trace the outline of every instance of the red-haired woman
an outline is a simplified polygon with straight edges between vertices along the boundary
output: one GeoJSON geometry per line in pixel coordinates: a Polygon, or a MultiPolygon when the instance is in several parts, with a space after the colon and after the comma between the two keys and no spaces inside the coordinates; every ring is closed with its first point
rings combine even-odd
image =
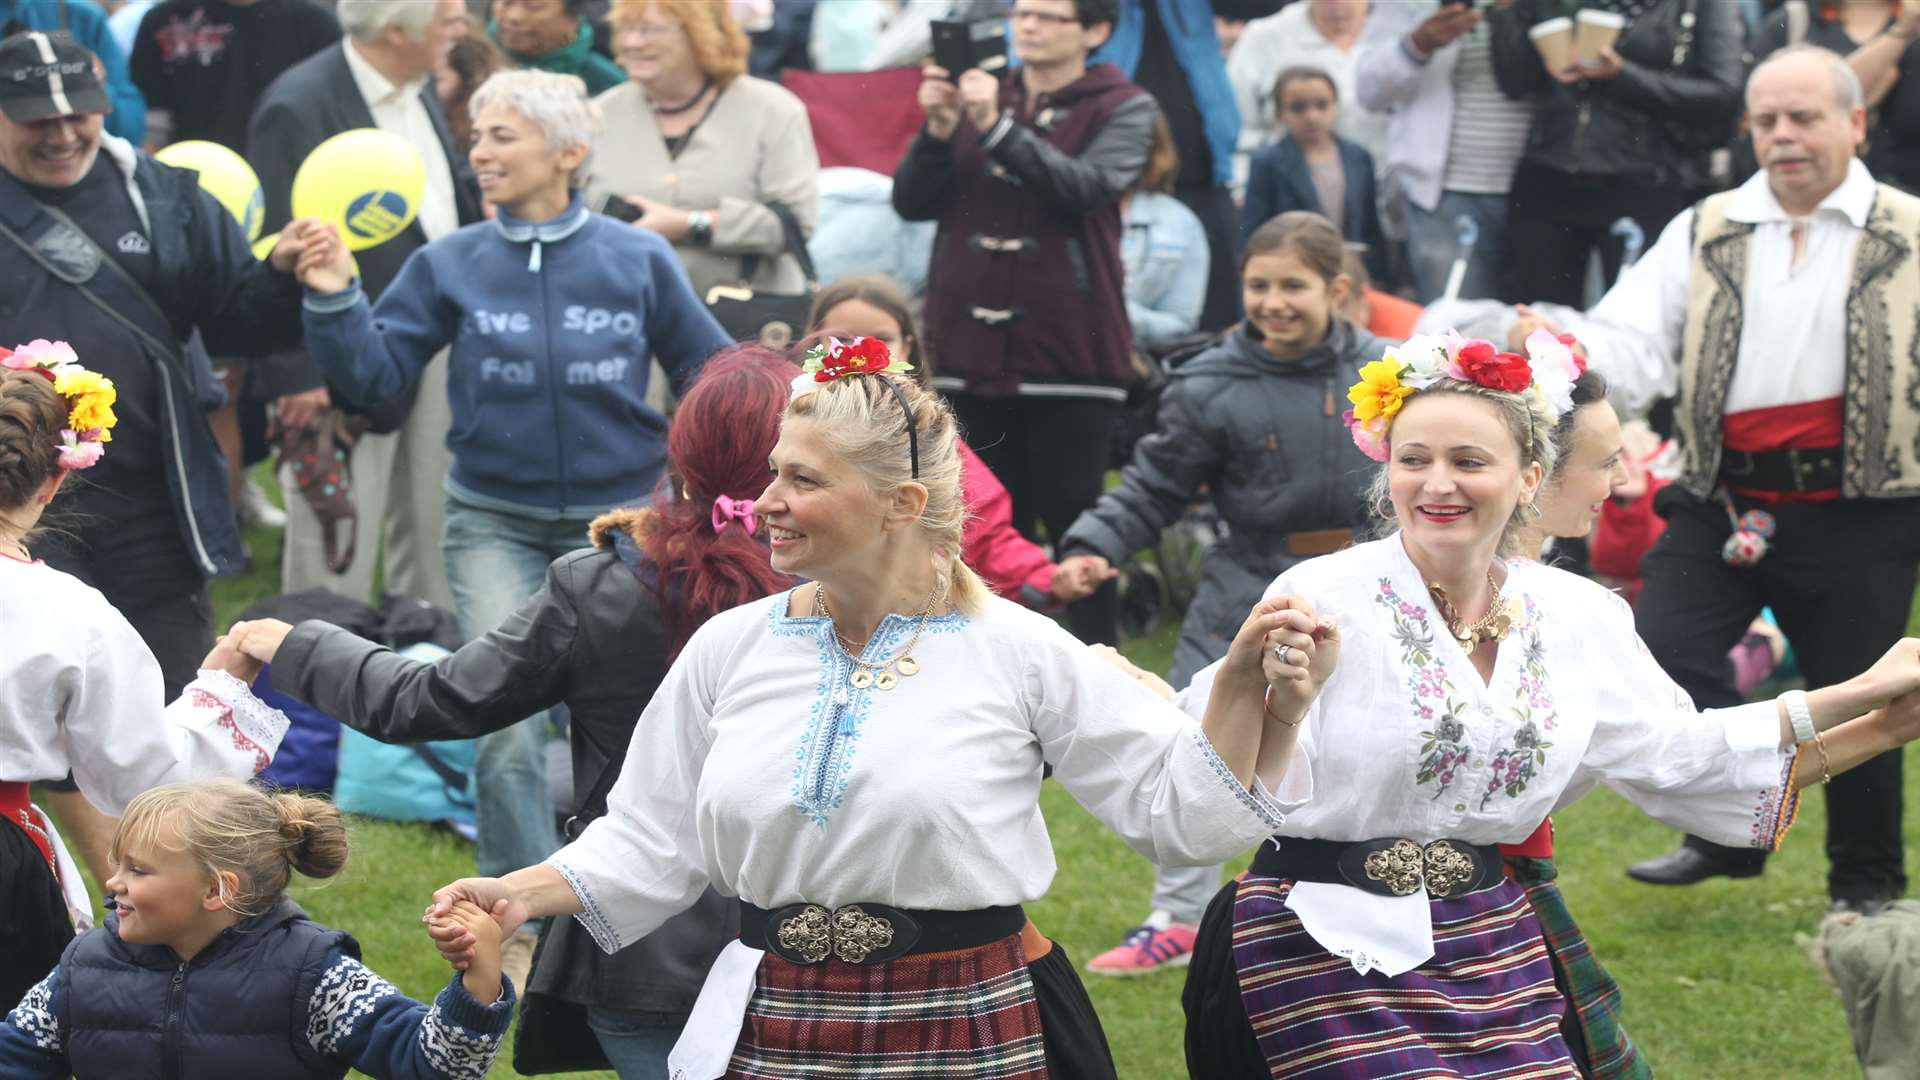
{"type": "MultiPolygon", "coordinates": [[[[294,626],[269,620],[248,623],[240,649],[271,664],[271,685],[372,737],[391,742],[476,737],[563,701],[569,708],[578,823],[600,816],[640,714],[691,633],[715,613],[771,594],[793,583],[771,567],[750,506],[768,484],[768,460],[798,368],[774,352],[749,345],[712,359],[681,402],[668,435],[669,478],[650,506],[615,510],[592,522],[589,546],[552,562],[544,588],[498,628],[432,664],[410,660],[320,620],[294,626]]],[[[665,1075],[665,1060],[716,954],[738,931],[735,907],[709,891],[698,903],[616,957],[602,955],[575,920],[555,921],[530,989],[587,1006],[589,1021],[613,1065],[624,1076],[665,1075]]]]}

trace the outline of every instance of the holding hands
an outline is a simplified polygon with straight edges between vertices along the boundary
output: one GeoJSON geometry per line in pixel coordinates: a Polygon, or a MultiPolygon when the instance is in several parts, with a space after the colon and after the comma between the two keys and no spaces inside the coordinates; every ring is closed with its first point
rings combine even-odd
{"type": "Polygon", "coordinates": [[[487,935],[492,934],[492,961],[497,981],[500,940],[524,924],[532,914],[527,905],[501,878],[463,878],[437,890],[423,916],[423,921],[441,954],[457,971],[470,972],[476,964],[485,963],[487,935]],[[482,926],[454,916],[454,911],[464,906],[485,913],[482,926]]]}
{"type": "MultiPolygon", "coordinates": [[[[296,250],[297,262],[292,267],[295,276],[310,292],[331,293],[343,291],[352,283],[354,275],[352,259],[334,226],[316,221],[310,221],[311,227],[296,250]]],[[[282,248],[288,243],[287,236],[295,231],[291,225],[281,240],[282,248]]],[[[277,247],[275,251],[276,261],[281,249],[277,247]]]]}
{"type": "Polygon", "coordinates": [[[462,982],[468,993],[483,1004],[491,1005],[502,995],[501,948],[504,934],[492,915],[470,901],[460,900],[451,904],[444,915],[428,918],[429,933],[439,942],[439,932],[451,933],[457,931],[472,943],[467,966],[458,969],[463,971],[462,982]]]}
{"type": "Polygon", "coordinates": [[[1118,572],[1102,555],[1078,554],[1063,559],[1056,566],[1050,581],[1050,593],[1057,601],[1070,602],[1086,597],[1098,589],[1104,582],[1117,576],[1118,572]]]}
{"type": "Polygon", "coordinates": [[[225,635],[219,637],[199,666],[203,669],[222,670],[250,686],[263,667],[261,660],[245,653],[241,644],[251,624],[247,622],[236,622],[225,635]]]}
{"type": "Polygon", "coordinates": [[[1308,602],[1296,597],[1281,597],[1277,602],[1287,606],[1278,613],[1278,624],[1263,636],[1262,670],[1270,689],[1269,712],[1283,723],[1298,724],[1337,665],[1340,640],[1331,620],[1321,620],[1308,602]]]}

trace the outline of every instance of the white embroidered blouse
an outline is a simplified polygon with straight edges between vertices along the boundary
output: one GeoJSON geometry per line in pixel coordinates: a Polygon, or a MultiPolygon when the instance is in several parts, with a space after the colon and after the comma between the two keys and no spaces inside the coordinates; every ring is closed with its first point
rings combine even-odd
{"type": "Polygon", "coordinates": [[[166,704],[158,662],[127,620],[95,588],[43,564],[0,557],[0,625],[7,628],[7,644],[0,652],[0,781],[62,779],[70,770],[81,792],[102,811],[117,816],[135,795],[157,785],[212,776],[249,777],[268,764],[288,726],[286,716],[255,698],[246,685],[222,671],[202,671],[175,702],[166,704]]]}
{"type": "MultiPolygon", "coordinates": [[[[1444,837],[1476,844],[1519,843],[1550,814],[1604,783],[1660,821],[1723,844],[1772,848],[1790,823],[1798,800],[1789,792],[1794,750],[1782,748],[1776,706],[1770,701],[1701,713],[1646,652],[1625,601],[1587,579],[1533,562],[1510,561],[1502,594],[1519,602],[1519,618],[1501,645],[1492,679],[1485,683],[1431,606],[1425,583],[1396,535],[1295,566],[1269,586],[1266,596],[1298,595],[1336,622],[1343,636],[1338,667],[1309,711],[1285,776],[1272,780],[1287,821],[1278,836],[1347,841],[1403,836],[1424,844],[1444,837]]],[[[1395,975],[1432,955],[1425,894],[1389,899],[1343,885],[1302,883],[1288,902],[1315,938],[1332,951],[1395,975]]],[[[1201,671],[1178,700],[1191,713],[1203,712],[1215,668],[1201,671]]]]}
{"type": "MultiPolygon", "coordinates": [[[[912,909],[967,910],[1026,902],[1045,894],[1056,865],[1038,801],[1043,761],[1077,800],[1145,856],[1164,864],[1205,864],[1244,851],[1281,825],[1267,793],[1238,783],[1192,719],[1097,658],[1049,619],[995,597],[978,617],[956,614],[932,618],[914,651],[920,670],[891,690],[850,688],[851,665],[835,645],[829,619],[788,615],[790,592],[717,615],[693,636],[643,714],[604,815],[548,861],[570,882],[586,909],[579,919],[609,953],[643,936],[694,901],[707,884],[767,909],[803,902],[833,907],[865,901],[912,909]]],[[[894,655],[910,636],[916,618],[889,614],[865,649],[870,660],[894,655]]]]}

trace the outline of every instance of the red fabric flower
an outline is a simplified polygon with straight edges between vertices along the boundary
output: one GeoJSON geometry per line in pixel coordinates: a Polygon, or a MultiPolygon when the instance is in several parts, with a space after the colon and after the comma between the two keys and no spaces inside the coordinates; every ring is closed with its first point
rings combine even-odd
{"type": "Polygon", "coordinates": [[[879,373],[885,371],[892,359],[884,342],[868,336],[831,344],[822,362],[822,369],[814,374],[817,382],[824,382],[854,374],[879,373]]]}
{"type": "Polygon", "coordinates": [[[1489,342],[1473,341],[1460,350],[1455,361],[1470,381],[1482,386],[1507,392],[1518,392],[1527,389],[1532,383],[1532,369],[1527,358],[1515,354],[1498,352],[1489,342]]]}
{"type": "Polygon", "coordinates": [[[1588,368],[1587,360],[1580,350],[1576,336],[1568,332],[1563,332],[1556,335],[1556,339],[1573,351],[1573,358],[1576,369],[1576,378],[1585,373],[1588,368]]]}

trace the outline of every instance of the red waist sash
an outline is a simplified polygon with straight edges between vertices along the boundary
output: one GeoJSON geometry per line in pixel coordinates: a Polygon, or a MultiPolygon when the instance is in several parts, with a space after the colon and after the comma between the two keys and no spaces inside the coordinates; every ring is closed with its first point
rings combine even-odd
{"type": "Polygon", "coordinates": [[[29,837],[47,860],[50,867],[54,867],[54,858],[51,840],[32,809],[30,797],[30,784],[26,782],[0,782],[0,816],[22,829],[29,837]]]}

